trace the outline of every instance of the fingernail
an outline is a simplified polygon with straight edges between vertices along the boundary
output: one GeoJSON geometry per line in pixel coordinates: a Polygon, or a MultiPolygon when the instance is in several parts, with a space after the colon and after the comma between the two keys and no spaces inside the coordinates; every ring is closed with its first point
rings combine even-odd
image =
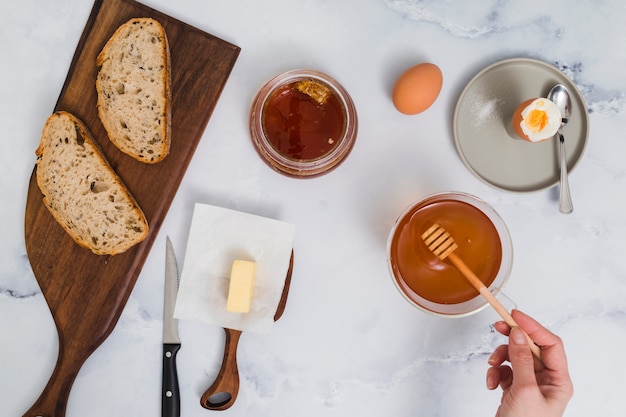
{"type": "Polygon", "coordinates": [[[527,343],[526,338],[522,330],[517,327],[513,327],[511,330],[510,336],[509,336],[512,343],[519,345],[525,344],[527,343]]]}
{"type": "Polygon", "coordinates": [[[497,388],[497,381],[496,381],[494,376],[490,373],[488,373],[486,379],[486,385],[489,390],[493,390],[493,389],[497,388]]]}

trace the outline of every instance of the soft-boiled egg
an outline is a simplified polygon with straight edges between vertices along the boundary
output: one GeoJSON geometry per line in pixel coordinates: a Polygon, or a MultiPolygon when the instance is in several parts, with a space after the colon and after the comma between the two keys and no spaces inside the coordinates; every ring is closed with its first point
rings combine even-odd
{"type": "Polygon", "coordinates": [[[518,136],[523,139],[530,142],[539,142],[555,136],[561,124],[562,117],[559,109],[555,103],[548,99],[544,98],[535,98],[526,101],[519,105],[513,115],[512,121],[513,127],[518,136]]]}
{"type": "Polygon", "coordinates": [[[441,91],[443,79],[441,70],[435,65],[431,63],[421,63],[408,69],[397,79],[392,92],[392,101],[397,110],[404,114],[413,115],[423,112],[433,104],[441,91]]]}

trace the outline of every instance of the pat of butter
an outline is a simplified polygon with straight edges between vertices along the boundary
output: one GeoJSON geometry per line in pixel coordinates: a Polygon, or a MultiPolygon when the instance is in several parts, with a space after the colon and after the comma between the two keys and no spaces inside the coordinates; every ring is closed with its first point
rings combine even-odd
{"type": "Polygon", "coordinates": [[[235,260],[232,266],[230,278],[229,291],[227,301],[227,312],[249,313],[254,289],[256,269],[256,263],[251,261],[235,260]]]}

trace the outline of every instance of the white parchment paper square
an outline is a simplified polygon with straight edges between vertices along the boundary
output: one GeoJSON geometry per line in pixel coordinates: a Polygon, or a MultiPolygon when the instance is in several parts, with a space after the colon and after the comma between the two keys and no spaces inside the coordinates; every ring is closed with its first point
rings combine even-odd
{"type": "Polygon", "coordinates": [[[268,333],[274,322],[273,318],[279,303],[284,285],[293,246],[295,227],[290,224],[272,219],[223,208],[197,203],[194,209],[174,315],[178,319],[197,320],[210,324],[238,330],[268,333]],[[232,264],[236,258],[256,262],[256,277],[252,305],[249,313],[232,313],[225,310],[232,264]]]}

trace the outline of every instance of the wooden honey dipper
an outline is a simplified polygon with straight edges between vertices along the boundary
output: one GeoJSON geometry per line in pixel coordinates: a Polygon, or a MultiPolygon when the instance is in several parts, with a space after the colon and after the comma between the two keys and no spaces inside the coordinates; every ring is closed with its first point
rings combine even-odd
{"type": "MultiPolygon", "coordinates": [[[[452,237],[443,227],[438,224],[434,224],[425,232],[421,236],[430,251],[441,260],[449,259],[452,263],[487,301],[511,328],[519,326],[510,314],[485,285],[464,262],[459,256],[454,253],[458,246],[452,237]]],[[[541,350],[528,335],[524,332],[532,352],[541,361],[541,350]]]]}

